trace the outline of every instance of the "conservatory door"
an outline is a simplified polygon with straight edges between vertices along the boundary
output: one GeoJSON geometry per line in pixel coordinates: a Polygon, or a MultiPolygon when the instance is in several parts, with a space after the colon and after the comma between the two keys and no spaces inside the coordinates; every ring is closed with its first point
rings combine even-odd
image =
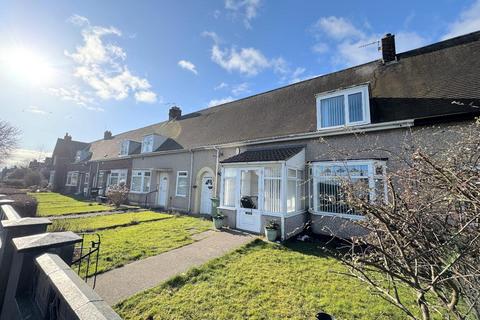
{"type": "Polygon", "coordinates": [[[256,169],[242,169],[240,172],[240,195],[239,202],[237,205],[237,228],[248,231],[259,233],[261,225],[261,213],[258,206],[260,202],[259,200],[260,190],[260,170],[256,169]]]}

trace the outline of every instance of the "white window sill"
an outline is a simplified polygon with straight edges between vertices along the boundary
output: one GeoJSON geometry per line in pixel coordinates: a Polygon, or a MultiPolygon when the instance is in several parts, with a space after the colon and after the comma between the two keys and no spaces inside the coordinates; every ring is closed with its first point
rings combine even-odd
{"type": "Polygon", "coordinates": [[[347,219],[351,220],[355,220],[360,221],[365,220],[365,216],[360,215],[356,215],[344,214],[327,212],[315,211],[310,210],[310,213],[314,215],[325,216],[335,217],[347,219]]]}
{"type": "Polygon", "coordinates": [[[140,191],[131,191],[130,189],[129,193],[136,194],[147,194],[151,191],[146,192],[140,191]]]}

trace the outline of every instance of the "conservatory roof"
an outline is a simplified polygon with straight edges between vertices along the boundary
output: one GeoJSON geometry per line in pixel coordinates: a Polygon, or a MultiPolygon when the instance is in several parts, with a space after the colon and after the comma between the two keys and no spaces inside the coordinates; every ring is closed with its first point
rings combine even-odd
{"type": "Polygon", "coordinates": [[[291,146],[289,147],[281,147],[264,149],[260,149],[248,150],[238,154],[234,156],[221,161],[221,163],[230,163],[253,162],[263,162],[280,161],[284,161],[288,160],[303,150],[304,146],[291,146]]]}

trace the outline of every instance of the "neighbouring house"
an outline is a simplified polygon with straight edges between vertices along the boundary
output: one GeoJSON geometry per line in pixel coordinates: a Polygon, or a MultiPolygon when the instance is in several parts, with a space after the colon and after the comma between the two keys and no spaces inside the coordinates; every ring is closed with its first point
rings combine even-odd
{"type": "Polygon", "coordinates": [[[443,139],[441,131],[433,136],[429,125],[436,124],[441,127],[466,125],[480,114],[480,82],[480,31],[402,53],[396,54],[394,36],[388,33],[382,40],[382,59],[307,80],[225,104],[184,115],[178,107],[171,108],[168,121],[114,135],[107,131],[103,139],[89,143],[80,143],[59,139],[53,155],[55,160],[63,149],[66,154],[58,164],[62,169],[55,168],[55,187],[64,192],[89,194],[93,189],[102,194],[111,184],[126,183],[130,188],[129,199],[132,203],[187,212],[210,214],[213,197],[220,197],[220,209],[230,227],[260,233],[267,221],[276,220],[281,227],[281,238],[286,239],[297,234],[310,222],[314,232],[347,237],[364,232],[351,222],[362,218],[362,214],[325,199],[338,197],[341,190],[337,177],[346,176],[369,187],[371,198],[386,198],[385,172],[400,166],[387,152],[367,151],[368,147],[377,144],[394,151],[402,149],[401,142],[414,132],[425,137],[424,142],[434,145],[437,139],[443,139]],[[343,159],[332,153],[332,149],[351,151],[343,159]]]}

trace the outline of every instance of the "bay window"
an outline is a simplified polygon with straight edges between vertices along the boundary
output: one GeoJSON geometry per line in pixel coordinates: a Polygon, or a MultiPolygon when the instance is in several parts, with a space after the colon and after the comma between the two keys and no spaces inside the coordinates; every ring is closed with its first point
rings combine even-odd
{"type": "Polygon", "coordinates": [[[146,170],[132,170],[132,175],[131,186],[130,191],[134,193],[147,193],[150,191],[151,173],[150,171],[146,170]]]}
{"type": "Polygon", "coordinates": [[[355,217],[359,217],[363,214],[355,210],[348,205],[346,197],[345,183],[353,185],[352,190],[356,196],[369,201],[381,201],[385,202],[387,200],[386,171],[386,166],[384,161],[370,160],[354,160],[345,162],[317,162],[313,164],[311,168],[312,182],[311,190],[312,194],[311,200],[312,200],[311,206],[314,213],[330,215],[343,215],[355,217]]]}
{"type": "Polygon", "coordinates": [[[185,197],[187,196],[188,190],[189,181],[188,180],[188,172],[186,171],[178,171],[177,173],[176,186],[176,196],[185,197]]]}
{"type": "Polygon", "coordinates": [[[370,123],[368,85],[362,85],[357,87],[336,91],[332,93],[317,95],[317,130],[346,126],[350,126],[370,123]]]}

